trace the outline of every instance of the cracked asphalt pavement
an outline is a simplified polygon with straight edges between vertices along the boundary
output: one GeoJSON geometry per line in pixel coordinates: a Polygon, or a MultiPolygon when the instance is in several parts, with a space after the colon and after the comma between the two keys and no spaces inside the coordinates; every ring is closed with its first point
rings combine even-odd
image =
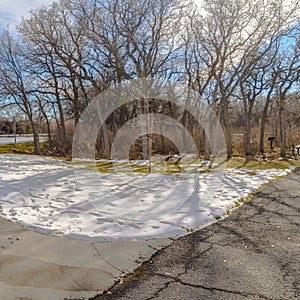
{"type": "Polygon", "coordinates": [[[300,170],[293,174],[270,185],[266,186],[260,191],[245,205],[233,212],[231,216],[208,227],[176,240],[169,246],[155,255],[132,274],[101,295],[94,298],[94,300],[109,299],[214,299],[238,300],[261,299],[275,300],[300,299],[300,233],[299,229],[300,221],[300,170]]]}

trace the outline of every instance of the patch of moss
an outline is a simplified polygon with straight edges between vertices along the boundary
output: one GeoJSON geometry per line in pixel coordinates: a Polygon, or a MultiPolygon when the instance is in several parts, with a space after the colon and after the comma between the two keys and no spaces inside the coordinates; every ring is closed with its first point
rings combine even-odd
{"type": "Polygon", "coordinates": [[[194,230],[183,225],[179,226],[184,230],[188,232],[188,233],[192,233],[193,231],[194,230]]]}
{"type": "Polygon", "coordinates": [[[228,168],[232,168],[237,169],[242,168],[250,170],[259,170],[276,169],[283,170],[293,166],[298,167],[300,167],[300,160],[281,160],[277,159],[269,161],[257,160],[248,160],[244,158],[238,157],[233,157],[226,163],[226,167],[228,168]]]}
{"type": "Polygon", "coordinates": [[[245,198],[243,200],[244,202],[242,203],[246,203],[250,201],[253,195],[251,194],[250,194],[245,198]]]}
{"type": "Polygon", "coordinates": [[[253,170],[249,171],[248,170],[248,174],[252,176],[256,176],[257,174],[257,172],[253,170]]]}
{"type": "Polygon", "coordinates": [[[228,209],[227,208],[226,213],[229,217],[231,215],[231,211],[232,210],[228,209]]]}
{"type": "Polygon", "coordinates": [[[176,174],[181,173],[183,174],[196,173],[200,174],[212,171],[217,171],[218,168],[240,169],[247,170],[249,175],[256,176],[258,170],[277,169],[285,169],[292,166],[300,166],[300,160],[288,161],[279,160],[267,162],[263,161],[247,161],[243,158],[238,157],[234,157],[226,163],[219,165],[215,170],[209,166],[201,166],[202,160],[181,161],[177,165],[171,162],[159,161],[151,161],[151,167],[144,165],[138,165],[132,161],[104,161],[91,162],[79,160],[78,162],[71,161],[82,165],[84,165],[87,169],[96,170],[102,173],[113,173],[146,174],[150,173],[159,174],[176,174]]]}
{"type": "Polygon", "coordinates": [[[241,205],[239,201],[235,201],[234,204],[236,208],[239,208],[241,205]]]}

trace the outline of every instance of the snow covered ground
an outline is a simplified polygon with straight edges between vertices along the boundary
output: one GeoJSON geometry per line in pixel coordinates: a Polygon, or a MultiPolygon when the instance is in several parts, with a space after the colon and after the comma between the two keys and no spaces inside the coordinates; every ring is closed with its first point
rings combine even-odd
{"type": "Polygon", "coordinates": [[[0,216],[23,224],[37,231],[74,238],[94,240],[127,239],[133,239],[153,237],[169,237],[173,235],[182,235],[192,230],[206,226],[225,216],[233,209],[239,206],[243,199],[256,190],[262,185],[279,176],[286,176],[291,170],[273,170],[250,171],[243,169],[236,169],[207,173],[197,173],[189,172],[169,174],[152,173],[146,174],[127,172],[116,172],[117,168],[111,172],[101,173],[86,167],[85,164],[66,162],[44,157],[20,155],[0,155],[0,216]]]}
{"type": "MultiPolygon", "coordinates": [[[[15,137],[13,136],[0,136],[0,144],[14,144],[15,142],[15,137]]],[[[18,143],[29,142],[33,142],[33,137],[31,136],[17,136],[16,138],[16,142],[18,143]]],[[[40,137],[40,142],[45,141],[48,139],[45,137],[40,137]]]]}

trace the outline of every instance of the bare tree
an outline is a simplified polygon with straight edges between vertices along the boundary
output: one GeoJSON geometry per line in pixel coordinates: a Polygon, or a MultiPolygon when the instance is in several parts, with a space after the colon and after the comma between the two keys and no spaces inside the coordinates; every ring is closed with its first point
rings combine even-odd
{"type": "Polygon", "coordinates": [[[202,9],[204,13],[192,17],[193,21],[191,24],[197,46],[196,56],[200,67],[204,64],[204,71],[207,73],[205,81],[199,79],[202,70],[197,70],[193,72],[192,77],[193,84],[198,86],[200,91],[205,87],[206,79],[211,84],[215,85],[213,96],[213,102],[217,103],[225,134],[227,150],[227,156],[230,157],[233,152],[231,138],[231,131],[229,107],[230,107],[230,99],[234,94],[239,85],[240,73],[247,72],[260,56],[255,56],[259,48],[268,43],[270,39],[284,28],[294,21],[299,9],[299,3],[293,3],[287,11],[284,7],[283,1],[271,2],[267,1],[247,0],[230,0],[220,1],[204,1],[202,9]]]}
{"type": "Polygon", "coordinates": [[[265,129],[268,116],[268,111],[271,101],[276,101],[277,110],[279,122],[279,126],[281,150],[281,155],[284,159],[286,156],[286,131],[285,102],[289,92],[293,92],[299,81],[299,76],[300,62],[299,64],[300,54],[299,42],[300,32],[297,25],[289,27],[283,31],[281,33],[278,40],[272,47],[272,58],[268,67],[265,72],[267,79],[267,88],[265,104],[262,115],[261,122],[260,149],[261,154],[265,153],[264,142],[265,129]],[[289,47],[286,47],[287,43],[289,47]]]}
{"type": "Polygon", "coordinates": [[[0,84],[0,93],[2,105],[8,106],[12,104],[17,105],[20,109],[29,119],[33,134],[35,154],[40,154],[39,135],[36,119],[37,104],[34,100],[33,96],[35,83],[34,79],[28,71],[28,62],[23,52],[26,51],[26,45],[21,44],[14,39],[9,33],[8,29],[2,33],[0,40],[0,69],[1,73],[0,84]]]}
{"type": "Polygon", "coordinates": [[[68,103],[76,124],[79,120],[80,114],[84,106],[88,103],[87,99],[82,99],[87,102],[83,104],[79,94],[86,91],[81,74],[81,66],[84,66],[84,51],[86,44],[84,35],[80,25],[70,12],[72,8],[68,1],[62,1],[53,4],[48,8],[41,8],[31,12],[30,19],[24,19],[19,27],[19,31],[27,41],[34,47],[36,52],[31,55],[39,58],[38,64],[44,67],[44,72],[49,74],[51,79],[49,86],[51,93],[55,95],[61,116],[62,135],[64,139],[64,120],[61,113],[62,107],[60,103],[62,94],[66,103],[68,103]]]}
{"type": "MultiPolygon", "coordinates": [[[[252,156],[251,142],[254,108],[258,98],[265,99],[261,120],[260,151],[264,153],[264,140],[270,106],[273,100],[277,99],[278,114],[281,126],[281,151],[283,157],[286,142],[285,131],[285,100],[299,78],[299,35],[295,28],[291,26],[295,21],[300,9],[299,0],[292,1],[286,10],[285,0],[270,1],[266,0],[204,0],[201,10],[188,1],[172,0],[60,0],[47,7],[43,7],[31,12],[30,17],[23,20],[18,29],[23,39],[17,42],[6,34],[1,37],[1,86],[2,102],[19,104],[31,122],[36,137],[38,131],[35,116],[43,115],[48,127],[48,132],[50,137],[50,116],[54,116],[60,137],[60,148],[66,148],[67,133],[65,124],[68,117],[77,124],[83,111],[94,97],[111,86],[116,86],[125,80],[150,77],[154,76],[173,83],[179,80],[200,94],[202,98],[196,106],[197,112],[201,114],[201,105],[206,101],[219,116],[225,133],[227,153],[228,159],[234,154],[231,135],[235,102],[238,98],[243,105],[244,131],[245,135],[244,148],[246,156],[252,156]],[[288,39],[294,40],[287,46],[282,43],[288,39]]],[[[139,115],[154,112],[155,107],[161,112],[168,114],[180,121],[192,132],[199,131],[192,117],[186,112],[175,109],[157,99],[137,99],[112,114],[104,123],[100,140],[109,147],[104,151],[109,152],[110,137],[128,120],[139,115]]],[[[209,159],[210,151],[206,135],[198,132],[195,136],[203,136],[205,143],[205,157],[209,159]]],[[[152,143],[147,136],[142,142],[145,149],[152,143]]],[[[150,154],[143,152],[144,159],[150,154]]]]}

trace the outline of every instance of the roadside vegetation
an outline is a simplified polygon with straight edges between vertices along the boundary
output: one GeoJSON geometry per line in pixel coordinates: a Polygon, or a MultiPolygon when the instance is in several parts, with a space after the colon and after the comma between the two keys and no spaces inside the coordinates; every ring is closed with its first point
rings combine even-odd
{"type": "MultiPolygon", "coordinates": [[[[0,144],[0,154],[35,154],[34,143],[32,142],[24,142],[26,143],[7,144],[0,144]]],[[[42,142],[41,144],[40,142],[40,147],[41,153],[45,155],[48,154],[48,143],[46,142],[42,142]]]]}

